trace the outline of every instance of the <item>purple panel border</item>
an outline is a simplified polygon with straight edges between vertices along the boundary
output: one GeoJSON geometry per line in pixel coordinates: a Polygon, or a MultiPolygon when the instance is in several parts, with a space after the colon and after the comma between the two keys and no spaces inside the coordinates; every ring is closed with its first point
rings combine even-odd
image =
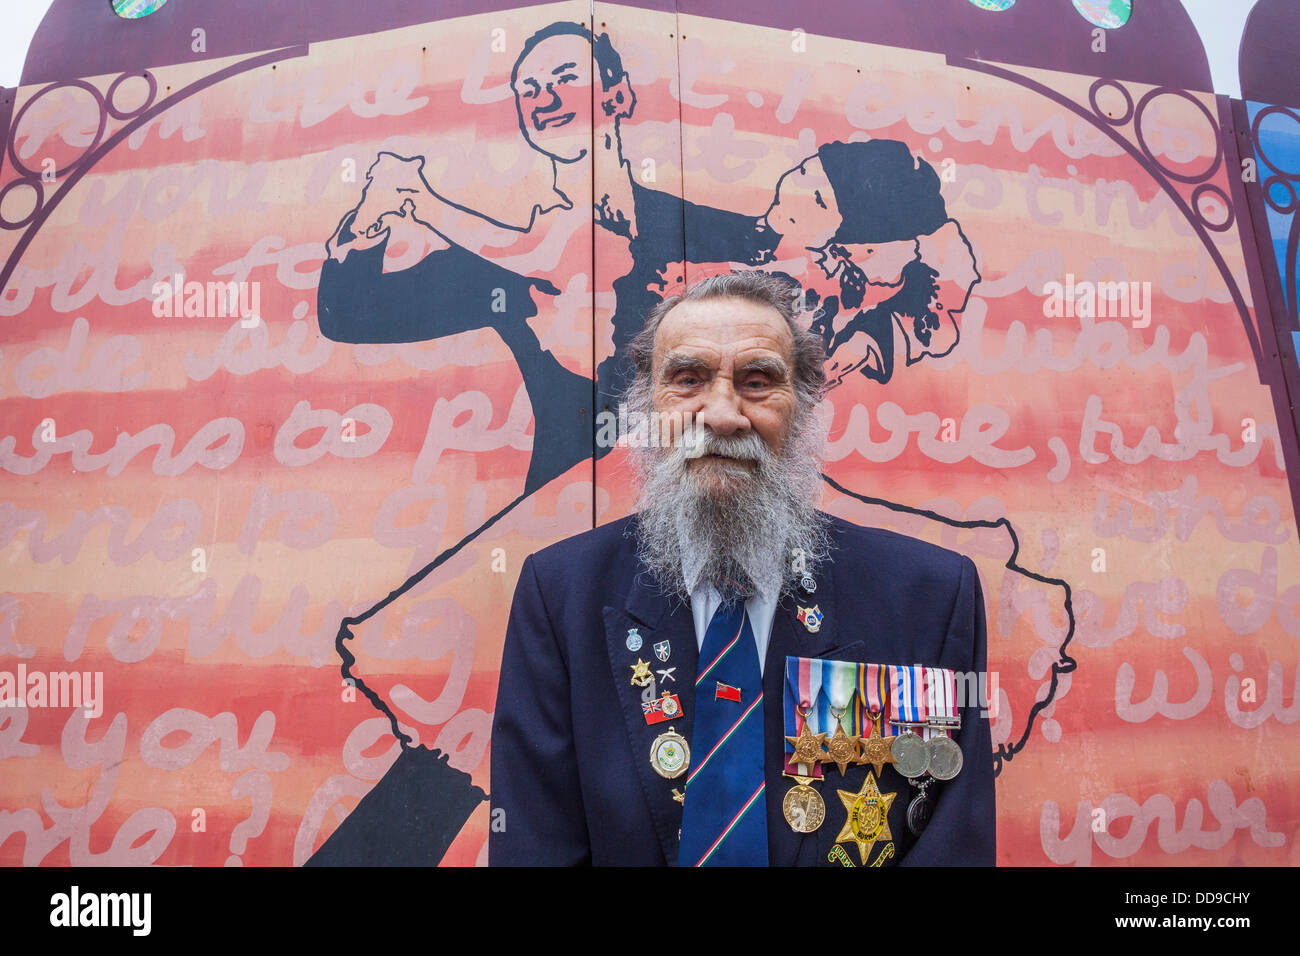
{"type": "Polygon", "coordinates": [[[1021,0],[1004,12],[984,11],[963,0],[812,0],[794,5],[786,0],[679,0],[678,12],[785,29],[802,28],[805,32],[994,62],[1208,92],[1213,90],[1206,54],[1194,25],[1179,0],[1142,0],[1134,5],[1133,17],[1125,27],[1106,31],[1107,53],[1091,52],[1093,25],[1076,12],[1069,0],[1021,0]]]}
{"type": "Polygon", "coordinates": [[[229,57],[365,34],[463,16],[532,7],[551,0],[277,0],[171,0],[155,13],[138,20],[126,20],[113,13],[109,1],[55,0],[35,33],[28,51],[21,84],[28,85],[229,57]],[[205,53],[191,52],[191,33],[196,26],[205,29],[205,53]]]}
{"type": "Polygon", "coordinates": [[[1259,0],[1247,19],[1239,52],[1239,72],[1243,100],[1289,106],[1300,106],[1300,7],[1292,0],[1259,0]]]}

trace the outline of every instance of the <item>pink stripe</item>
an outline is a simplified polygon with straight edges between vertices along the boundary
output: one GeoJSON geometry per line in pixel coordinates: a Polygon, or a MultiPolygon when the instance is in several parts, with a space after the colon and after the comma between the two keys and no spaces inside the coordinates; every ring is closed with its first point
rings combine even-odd
{"type": "Polygon", "coordinates": [[[700,772],[722,745],[728,740],[730,736],[749,715],[763,698],[760,694],[724,735],[719,740],[704,759],[688,777],[687,783],[688,787],[696,774],[700,772]]]}
{"type": "Polygon", "coordinates": [[[796,703],[796,734],[801,733],[804,721],[803,717],[798,716],[798,708],[806,702],[810,709],[816,703],[812,700],[811,685],[811,660],[806,658],[799,658],[799,691],[800,699],[796,703]]]}
{"type": "Polygon", "coordinates": [[[720,835],[695,865],[697,867],[701,866],[722,842],[736,824],[743,816],[765,788],[765,781],[746,802],[720,835]]]}

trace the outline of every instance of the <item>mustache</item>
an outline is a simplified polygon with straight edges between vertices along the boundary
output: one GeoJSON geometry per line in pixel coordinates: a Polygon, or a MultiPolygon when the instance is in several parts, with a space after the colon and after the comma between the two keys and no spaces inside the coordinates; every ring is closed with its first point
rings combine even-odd
{"type": "Polygon", "coordinates": [[[772,450],[755,432],[727,435],[720,435],[705,425],[684,429],[682,440],[676,448],[680,457],[686,459],[713,456],[740,460],[755,461],[761,464],[769,464],[773,458],[772,450]]]}

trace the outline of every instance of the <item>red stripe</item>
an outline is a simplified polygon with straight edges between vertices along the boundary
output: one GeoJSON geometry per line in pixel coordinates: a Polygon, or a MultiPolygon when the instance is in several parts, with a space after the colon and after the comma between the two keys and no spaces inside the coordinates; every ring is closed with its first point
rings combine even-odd
{"type": "Polygon", "coordinates": [[[725,734],[721,736],[719,740],[704,759],[688,777],[687,783],[688,787],[696,774],[700,772],[721,746],[727,741],[729,737],[750,714],[762,699],[760,694],[725,734]]]}
{"type": "Polygon", "coordinates": [[[740,625],[736,634],[731,641],[703,671],[702,670],[697,678],[696,686],[698,686],[716,664],[728,653],[738,640],[743,630],[746,615],[742,614],[740,625]]]}
{"type": "Polygon", "coordinates": [[[694,866],[700,867],[721,843],[735,825],[748,810],[765,787],[765,780],[745,803],[714,842],[694,866]]]}

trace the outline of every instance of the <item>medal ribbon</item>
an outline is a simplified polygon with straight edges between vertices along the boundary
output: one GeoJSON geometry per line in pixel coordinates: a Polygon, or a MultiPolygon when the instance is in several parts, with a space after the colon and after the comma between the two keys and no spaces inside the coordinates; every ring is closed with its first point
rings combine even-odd
{"type": "MultiPolygon", "coordinates": [[[[858,685],[855,709],[855,733],[862,737],[868,736],[873,722],[872,714],[884,717],[886,710],[886,703],[890,696],[888,692],[888,667],[877,664],[858,664],[857,681],[858,685]]],[[[896,736],[898,730],[886,720],[880,719],[880,732],[882,737],[896,736]]]]}
{"type": "MultiPolygon", "coordinates": [[[[956,716],[955,672],[950,669],[926,667],[926,697],[930,716],[936,719],[950,719],[956,716]]],[[[933,726],[927,724],[924,730],[923,739],[928,740],[936,736],[948,736],[950,724],[937,724],[933,726]]]]}
{"type": "MultiPolygon", "coordinates": [[[[833,661],[826,661],[824,670],[829,671],[826,677],[828,708],[828,719],[825,725],[828,733],[833,733],[836,720],[835,714],[839,713],[846,724],[851,724],[852,715],[848,712],[856,696],[858,666],[855,662],[833,661]]],[[[846,726],[846,733],[853,734],[852,726],[846,726]]]]}
{"type": "MultiPolygon", "coordinates": [[[[807,720],[810,733],[820,733],[829,719],[829,701],[823,687],[824,664],[832,663],[817,659],[786,657],[786,687],[784,713],[784,720],[787,736],[798,736],[802,731],[804,720],[799,714],[804,702],[810,703],[807,720]]],[[[820,765],[804,766],[805,776],[822,777],[820,765]]],[[[784,751],[787,756],[793,753],[794,746],[787,739],[784,751]]]]}
{"type": "Polygon", "coordinates": [[[894,723],[920,724],[925,722],[927,700],[924,693],[925,669],[922,665],[888,665],[890,690],[889,703],[889,720],[894,723]]]}

